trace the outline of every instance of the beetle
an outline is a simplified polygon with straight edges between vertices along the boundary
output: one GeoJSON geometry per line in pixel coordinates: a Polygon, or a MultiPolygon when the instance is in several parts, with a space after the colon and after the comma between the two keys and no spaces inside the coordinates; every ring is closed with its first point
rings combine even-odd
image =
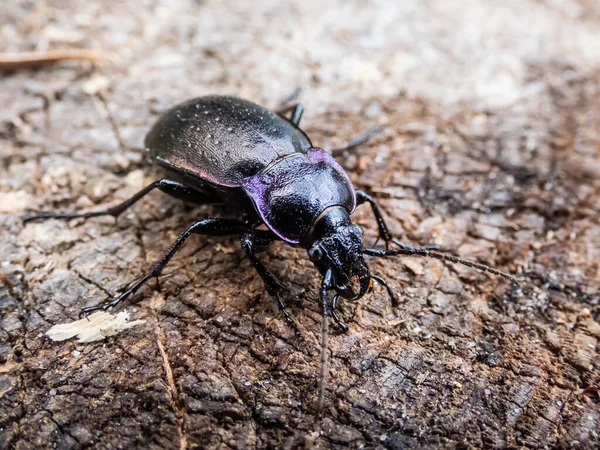
{"type": "Polygon", "coordinates": [[[134,293],[150,279],[159,276],[169,261],[190,235],[239,236],[242,248],[263,281],[267,292],[276,299],[287,322],[298,330],[283,301],[283,287],[271,272],[257,258],[256,251],[278,240],[306,250],[309,258],[322,276],[319,295],[322,318],[321,363],[317,416],[323,401],[328,321],[330,313],[343,331],[348,329],[335,312],[339,299],[357,300],[364,296],[375,281],[383,285],[394,304],[398,302],[395,293],[382,278],[370,272],[365,256],[384,257],[400,255],[417,255],[462,264],[501,276],[517,284],[517,280],[510,275],[490,267],[436,251],[434,246],[414,247],[394,239],[375,200],[365,192],[354,188],[349,176],[333,157],[347,149],[365,141],[369,134],[343,148],[330,152],[314,146],[299,125],[304,109],[299,103],[274,112],[249,101],[227,96],[206,96],[184,102],[167,111],[155,124],[145,138],[145,147],[151,159],[167,173],[167,177],[153,182],[119,205],[101,211],[80,213],[41,213],[24,216],[25,221],[54,218],[89,218],[108,215],[116,217],[154,189],[193,204],[223,203],[242,212],[240,219],[207,218],[196,221],[179,235],[160,259],[153,263],[143,276],[126,286],[114,300],[104,304],[84,308],[82,313],[113,307],[134,293]],[[385,249],[363,247],[363,229],[352,222],[351,215],[359,204],[369,204],[376,219],[379,236],[385,243],[385,249]],[[329,291],[335,292],[331,299],[329,291]]]}

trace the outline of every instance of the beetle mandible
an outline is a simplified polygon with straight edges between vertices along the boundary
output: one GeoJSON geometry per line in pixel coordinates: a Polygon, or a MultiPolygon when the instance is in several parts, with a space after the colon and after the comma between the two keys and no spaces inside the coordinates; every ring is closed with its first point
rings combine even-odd
{"type": "Polygon", "coordinates": [[[88,218],[109,215],[116,217],[154,189],[190,203],[198,204],[221,203],[238,208],[243,212],[241,219],[207,218],[194,222],[170,246],[162,258],[152,264],[144,275],[126,287],[112,302],[85,308],[82,313],[113,307],[139,289],[151,278],[159,277],[168,262],[191,234],[219,236],[240,235],[242,248],[264,282],[267,292],[275,298],[288,323],[297,330],[281,296],[284,288],[256,256],[255,249],[280,241],[306,249],[308,256],[322,276],[319,298],[322,315],[321,366],[317,416],[323,403],[328,317],[330,313],[343,331],[348,329],[335,312],[339,297],[355,301],[366,294],[374,280],[385,287],[393,303],[397,302],[395,293],[382,278],[370,272],[365,256],[383,257],[399,255],[418,255],[466,265],[501,276],[518,284],[514,277],[498,270],[436,251],[432,246],[412,247],[393,238],[374,199],[363,190],[355,190],[349,176],[333,157],[339,153],[366,140],[366,136],[337,151],[328,152],[313,145],[308,137],[298,126],[304,109],[298,103],[275,113],[249,101],[227,96],[207,96],[190,100],[173,107],[161,117],[146,136],[145,146],[152,160],[166,171],[168,176],[152,183],[121,204],[102,211],[82,213],[43,213],[24,216],[25,221],[54,218],[88,218]],[[357,205],[368,203],[377,221],[379,236],[385,243],[385,249],[367,248],[363,246],[363,230],[350,219],[357,205]],[[333,290],[335,294],[330,299],[328,293],[333,290]],[[257,228],[264,224],[267,229],[257,228]]]}

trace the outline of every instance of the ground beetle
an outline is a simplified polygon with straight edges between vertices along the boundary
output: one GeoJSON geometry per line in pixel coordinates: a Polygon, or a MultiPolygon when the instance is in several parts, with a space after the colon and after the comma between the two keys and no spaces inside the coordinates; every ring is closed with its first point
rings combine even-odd
{"type": "Polygon", "coordinates": [[[286,310],[281,294],[284,289],[274,276],[257,258],[254,251],[277,240],[306,249],[309,257],[323,277],[320,290],[320,303],[322,315],[321,367],[317,415],[322,406],[325,374],[328,317],[330,313],[341,329],[348,330],[335,311],[339,297],[355,300],[365,295],[375,280],[386,288],[392,300],[396,304],[396,295],[381,277],[370,273],[365,256],[419,255],[462,264],[499,275],[519,284],[512,276],[492,268],[435,251],[430,247],[411,247],[393,238],[376,203],[371,196],[361,190],[355,190],[349,177],[333,157],[366,140],[367,135],[336,151],[328,152],[313,146],[309,138],[298,126],[304,109],[299,103],[274,112],[248,101],[228,96],[207,96],[184,102],[167,111],[146,136],[145,145],[152,159],[168,173],[168,177],[155,181],[121,204],[103,211],[83,213],[44,213],[25,216],[24,220],[56,218],[88,218],[106,215],[117,216],[154,189],[193,204],[222,203],[242,211],[240,220],[209,218],[196,221],[174,241],[161,259],[152,264],[144,276],[126,287],[117,298],[106,304],[85,308],[84,313],[114,306],[135,292],[151,278],[159,276],[168,262],[191,234],[221,236],[240,235],[242,248],[263,280],[268,293],[276,298],[286,320],[297,330],[295,323],[286,310]],[[358,204],[369,203],[378,225],[380,238],[386,243],[386,249],[364,248],[362,229],[351,221],[350,216],[358,204]],[[331,299],[327,296],[330,290],[336,291],[331,299]],[[389,250],[389,244],[395,244],[396,248],[389,250]]]}

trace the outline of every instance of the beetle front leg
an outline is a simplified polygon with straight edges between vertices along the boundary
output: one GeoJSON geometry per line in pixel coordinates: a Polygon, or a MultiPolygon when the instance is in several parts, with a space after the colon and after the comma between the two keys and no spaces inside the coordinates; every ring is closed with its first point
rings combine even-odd
{"type": "Polygon", "coordinates": [[[383,286],[386,290],[393,306],[396,307],[399,305],[399,301],[398,297],[396,293],[388,284],[383,278],[377,275],[372,274],[370,279],[374,280],[383,286]]]}
{"type": "Polygon", "coordinates": [[[299,328],[287,310],[280,293],[286,289],[279,283],[275,277],[259,260],[255,253],[255,244],[257,246],[259,239],[262,246],[266,243],[265,239],[252,233],[247,233],[242,236],[241,241],[241,246],[244,251],[250,260],[251,263],[258,273],[264,282],[267,292],[272,296],[276,298],[280,309],[289,325],[293,328],[297,335],[300,333],[299,328]]]}
{"type": "Polygon", "coordinates": [[[347,332],[349,329],[348,325],[344,322],[341,319],[336,312],[338,300],[339,300],[340,296],[341,295],[337,294],[333,297],[331,304],[332,302],[331,309],[331,313],[334,320],[338,326],[343,332],[347,332]]]}
{"type": "Polygon", "coordinates": [[[386,250],[389,246],[389,242],[393,243],[404,250],[414,250],[412,251],[439,249],[439,245],[430,245],[415,247],[401,242],[393,237],[386,224],[380,209],[374,199],[368,194],[362,190],[356,190],[355,192],[358,206],[366,202],[370,205],[377,222],[379,234],[379,237],[385,241],[386,250]]]}

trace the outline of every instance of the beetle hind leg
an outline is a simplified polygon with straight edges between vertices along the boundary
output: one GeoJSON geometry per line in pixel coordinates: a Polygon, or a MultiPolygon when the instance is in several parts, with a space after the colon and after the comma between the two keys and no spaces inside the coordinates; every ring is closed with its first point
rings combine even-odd
{"type": "Polygon", "coordinates": [[[155,189],[159,189],[162,192],[179,199],[196,203],[205,204],[218,202],[218,200],[210,195],[187,186],[177,181],[168,179],[161,179],[150,184],[125,201],[113,207],[103,210],[84,213],[53,213],[49,212],[29,214],[22,217],[24,222],[54,218],[64,219],[83,218],[85,219],[90,218],[110,215],[116,218],[142,198],[155,189]]]}

